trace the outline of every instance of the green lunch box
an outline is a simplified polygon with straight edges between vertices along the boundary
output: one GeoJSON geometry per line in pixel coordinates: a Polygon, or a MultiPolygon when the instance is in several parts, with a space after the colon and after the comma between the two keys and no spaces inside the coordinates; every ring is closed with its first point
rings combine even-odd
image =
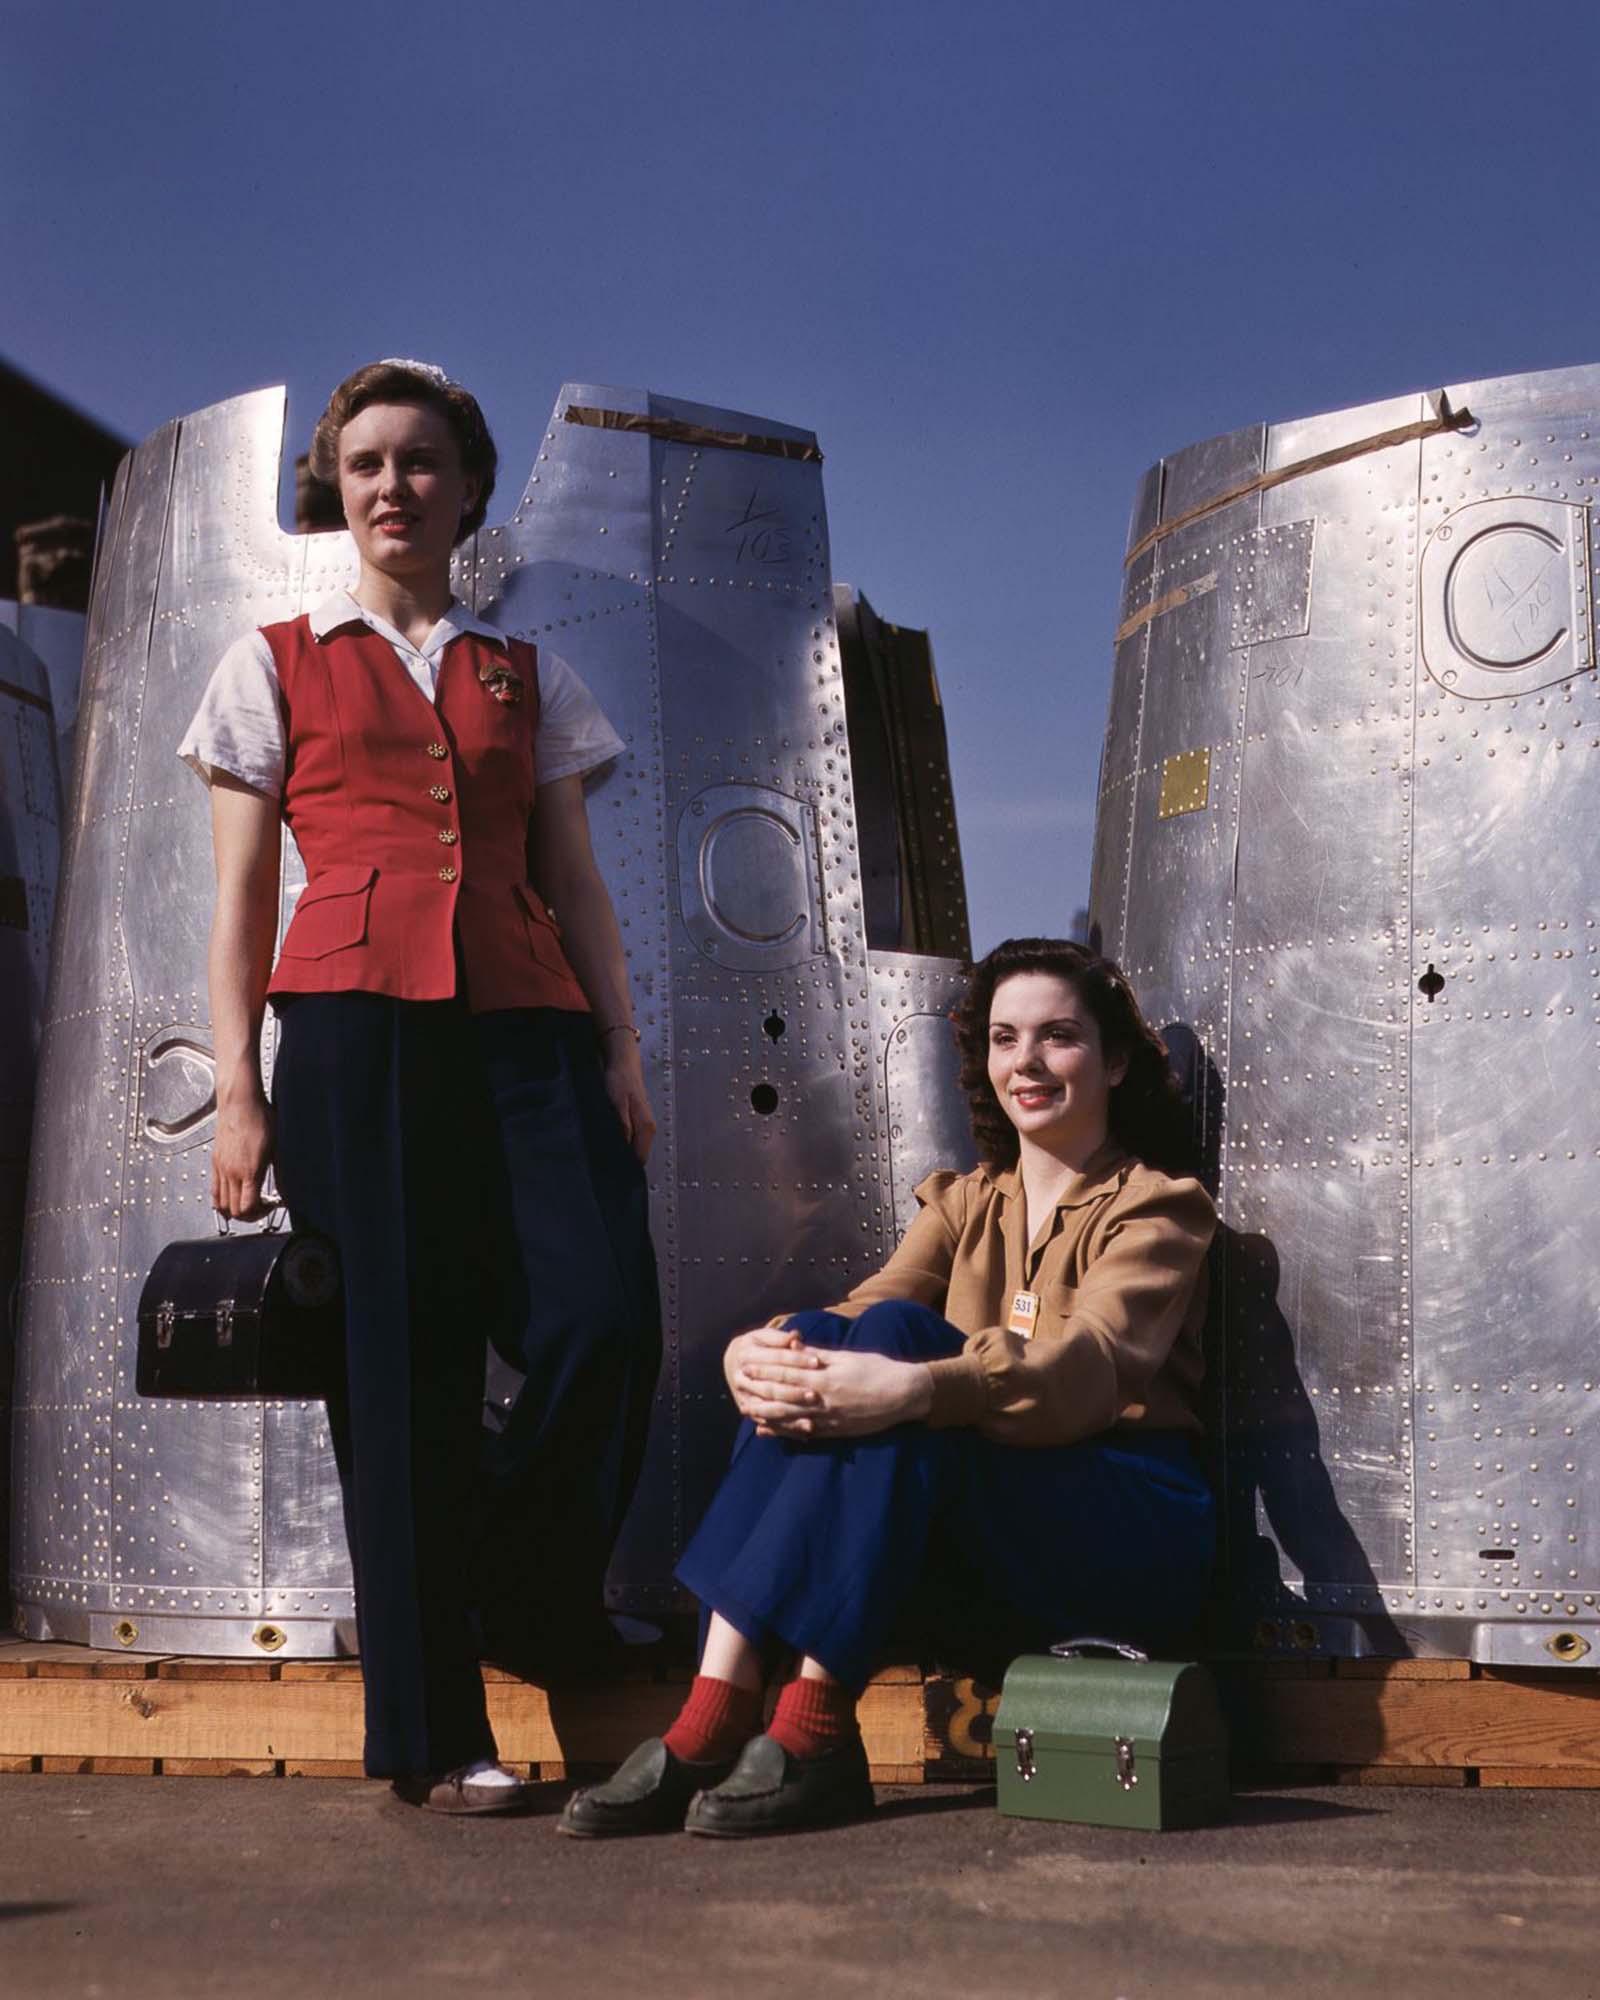
{"type": "Polygon", "coordinates": [[[1202,1826],[1226,1815],[1229,1802],[1227,1736],[1215,1685],[1208,1671],[1198,1664],[1153,1661],[1136,1649],[1101,1640],[1076,1640],[1014,1660],[1006,1674],[992,1732],[1000,1812],[1011,1816],[1147,1830],[1202,1826]]]}

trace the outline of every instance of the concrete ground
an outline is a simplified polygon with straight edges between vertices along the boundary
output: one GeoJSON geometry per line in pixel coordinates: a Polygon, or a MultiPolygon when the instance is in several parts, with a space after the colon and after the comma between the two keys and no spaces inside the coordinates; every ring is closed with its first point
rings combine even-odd
{"type": "Polygon", "coordinates": [[[1600,1793],[1407,1789],[1258,1791],[1241,1796],[1228,1826],[1161,1837],[1001,1820],[988,1792],[960,1786],[883,1790],[874,1822],[838,1831],[740,1845],[671,1837],[600,1845],[558,1838],[551,1818],[566,1788],[542,1787],[539,1813],[522,1821],[449,1821],[402,1806],[381,1786],[326,1780],[35,1777],[0,1777],[0,1992],[9,2000],[313,2000],[533,1994],[681,2000],[833,2000],[833,1996],[1110,2000],[1162,1996],[1484,1996],[1600,2000],[1600,1793]]]}

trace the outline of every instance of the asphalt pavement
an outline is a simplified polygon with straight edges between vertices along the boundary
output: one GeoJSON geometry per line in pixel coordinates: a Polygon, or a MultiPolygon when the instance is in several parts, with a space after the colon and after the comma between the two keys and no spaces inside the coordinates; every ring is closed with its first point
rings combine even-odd
{"type": "Polygon", "coordinates": [[[552,1822],[566,1787],[541,1787],[538,1810],[525,1820],[449,1821],[401,1805],[380,1785],[330,1780],[71,1777],[0,1776],[0,1995],[18,2000],[412,2000],[412,1996],[564,1995],[650,2000],[901,2000],[1041,2000],[1386,1995],[1600,2000],[1600,1792],[1336,1788],[1243,1793],[1230,1824],[1197,1832],[1148,1835],[1004,1820],[972,1786],[882,1789],[876,1818],[855,1828],[734,1845],[675,1835],[601,1845],[559,1838],[552,1822]]]}

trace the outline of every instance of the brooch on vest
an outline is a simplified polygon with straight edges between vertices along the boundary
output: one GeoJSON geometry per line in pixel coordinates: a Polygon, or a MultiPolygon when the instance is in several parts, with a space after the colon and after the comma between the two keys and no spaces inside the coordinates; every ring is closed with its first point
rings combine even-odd
{"type": "Polygon", "coordinates": [[[521,678],[507,665],[486,663],[479,667],[479,678],[493,698],[506,705],[517,705],[522,700],[523,688],[521,678]]]}

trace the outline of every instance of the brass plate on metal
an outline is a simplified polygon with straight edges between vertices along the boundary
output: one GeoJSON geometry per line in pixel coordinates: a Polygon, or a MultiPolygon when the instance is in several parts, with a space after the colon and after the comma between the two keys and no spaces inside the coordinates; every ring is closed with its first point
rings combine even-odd
{"type": "Polygon", "coordinates": [[[130,1647],[134,1645],[139,1635],[137,1625],[125,1618],[114,1627],[114,1636],[123,1647],[130,1647]]]}
{"type": "Polygon", "coordinates": [[[1162,820],[1206,809],[1209,802],[1210,748],[1200,748],[1168,757],[1163,764],[1158,816],[1162,820]]]}
{"type": "Polygon", "coordinates": [[[275,1652],[281,1649],[287,1642],[287,1633],[281,1628],[271,1624],[263,1624],[254,1629],[251,1635],[253,1643],[264,1651],[275,1652]]]}

